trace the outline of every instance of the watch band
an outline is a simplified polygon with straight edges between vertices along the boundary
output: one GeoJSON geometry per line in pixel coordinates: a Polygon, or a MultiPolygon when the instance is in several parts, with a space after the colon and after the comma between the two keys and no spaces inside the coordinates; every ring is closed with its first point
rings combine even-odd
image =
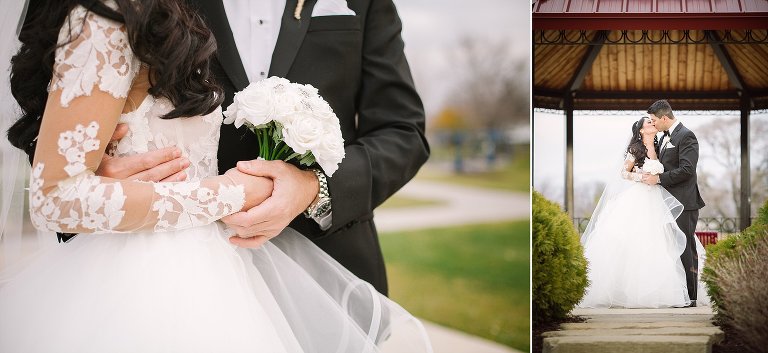
{"type": "Polygon", "coordinates": [[[324,216],[329,212],[331,207],[329,191],[328,190],[327,178],[323,172],[318,169],[311,169],[315,174],[318,180],[319,185],[319,189],[317,198],[317,202],[311,205],[305,210],[304,215],[311,218],[318,218],[324,216]]]}

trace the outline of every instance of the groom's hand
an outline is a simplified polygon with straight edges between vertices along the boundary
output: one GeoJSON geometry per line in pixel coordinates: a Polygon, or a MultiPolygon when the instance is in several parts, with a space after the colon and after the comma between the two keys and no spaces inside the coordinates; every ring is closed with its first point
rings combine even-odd
{"type": "Polygon", "coordinates": [[[272,179],[274,188],[270,197],[260,204],[247,211],[233,214],[221,220],[239,235],[229,239],[232,243],[242,247],[258,247],[268,240],[277,235],[297,216],[303,212],[317,197],[319,190],[319,184],[316,176],[312,171],[302,170],[290,164],[280,161],[251,160],[238,162],[237,169],[241,172],[256,176],[266,177],[272,179]]]}
{"type": "MultiPolygon", "coordinates": [[[[104,154],[101,163],[95,173],[100,176],[124,180],[135,180],[161,182],[172,182],[185,180],[187,176],[184,171],[190,164],[189,160],[181,156],[181,150],[176,147],[169,147],[140,154],[123,157],[114,157],[104,154]]],[[[111,139],[111,143],[117,141],[123,138],[128,132],[128,127],[124,124],[119,124],[116,129],[111,139]]]]}
{"type": "Polygon", "coordinates": [[[658,175],[644,174],[642,178],[642,182],[647,184],[650,185],[655,185],[659,184],[659,177],[658,175]]]}

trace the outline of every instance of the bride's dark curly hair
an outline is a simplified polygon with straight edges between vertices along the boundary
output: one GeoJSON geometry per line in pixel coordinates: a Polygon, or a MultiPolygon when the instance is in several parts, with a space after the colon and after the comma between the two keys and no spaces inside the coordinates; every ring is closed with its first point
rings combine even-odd
{"type": "Polygon", "coordinates": [[[209,63],[216,49],[215,39],[201,17],[191,11],[181,0],[116,0],[119,10],[115,11],[99,0],[32,0],[19,39],[22,45],[11,62],[11,93],[22,109],[22,117],[7,130],[10,143],[32,156],[48,96],[47,88],[51,79],[59,31],[71,10],[79,4],[93,13],[125,24],[132,50],[137,57],[150,68],[150,95],[168,98],[176,108],[162,117],[168,119],[208,114],[221,104],[224,97],[222,89],[213,83],[209,63]]]}
{"type": "Polygon", "coordinates": [[[648,149],[644,144],[642,140],[642,135],[640,131],[645,123],[646,117],[641,117],[638,121],[634,122],[632,126],[632,136],[629,142],[626,152],[633,155],[635,159],[635,164],[638,168],[642,168],[644,162],[648,155],[648,149]]]}

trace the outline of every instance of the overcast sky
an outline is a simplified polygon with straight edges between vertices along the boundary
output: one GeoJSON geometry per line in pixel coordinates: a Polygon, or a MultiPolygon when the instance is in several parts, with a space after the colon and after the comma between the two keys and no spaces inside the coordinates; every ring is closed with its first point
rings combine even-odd
{"type": "Polygon", "coordinates": [[[530,5],[527,1],[513,0],[394,0],[403,23],[403,37],[405,44],[405,51],[413,73],[416,85],[423,99],[428,117],[437,112],[443,105],[447,95],[456,85],[457,72],[461,70],[452,60],[462,38],[478,38],[492,42],[509,41],[511,54],[528,60],[530,39],[530,5]]]}

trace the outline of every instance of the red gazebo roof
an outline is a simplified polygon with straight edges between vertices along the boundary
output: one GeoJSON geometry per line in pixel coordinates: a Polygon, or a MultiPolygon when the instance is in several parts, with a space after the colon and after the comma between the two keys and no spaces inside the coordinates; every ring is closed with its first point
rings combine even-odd
{"type": "Polygon", "coordinates": [[[533,30],[567,29],[596,30],[622,29],[631,30],[687,30],[752,29],[768,27],[768,0],[535,0],[533,4],[533,30]]]}

